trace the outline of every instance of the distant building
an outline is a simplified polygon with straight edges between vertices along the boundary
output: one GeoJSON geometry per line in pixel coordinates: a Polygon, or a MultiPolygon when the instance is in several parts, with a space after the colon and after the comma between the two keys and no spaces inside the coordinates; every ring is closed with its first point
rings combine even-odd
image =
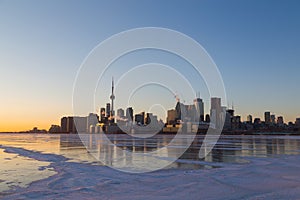
{"type": "Polygon", "coordinates": [[[175,107],[176,115],[175,120],[178,121],[184,121],[186,117],[186,113],[187,113],[185,105],[181,103],[178,101],[175,107]]]}
{"type": "Polygon", "coordinates": [[[89,131],[91,130],[90,128],[91,126],[95,127],[99,122],[99,118],[97,114],[91,113],[90,113],[87,118],[86,127],[86,131],[91,133],[93,133],[89,131]]]}
{"type": "Polygon", "coordinates": [[[66,117],[62,117],[61,120],[61,132],[64,133],[73,133],[82,132],[86,132],[87,122],[87,118],[85,117],[77,117],[70,116],[66,117]]]}
{"type": "Polygon", "coordinates": [[[114,115],[115,117],[114,108],[114,102],[115,98],[114,91],[114,80],[112,76],[112,92],[110,97],[111,101],[111,107],[110,114],[111,118],[110,122],[113,123],[114,123],[114,115]]]}
{"type": "Polygon", "coordinates": [[[296,118],[295,125],[297,128],[300,128],[300,118],[296,118]]]}
{"type": "Polygon", "coordinates": [[[128,121],[133,121],[133,111],[132,107],[128,107],[126,110],[126,117],[128,121]]]}
{"type": "Polygon", "coordinates": [[[172,110],[168,110],[167,113],[167,121],[166,119],[167,123],[167,124],[171,125],[175,125],[176,123],[176,113],[175,109],[170,109],[172,110]]]}
{"type": "Polygon", "coordinates": [[[233,130],[237,130],[241,129],[241,116],[234,116],[232,119],[232,128],[233,130]]]}
{"type": "Polygon", "coordinates": [[[206,123],[210,123],[210,116],[211,115],[207,114],[205,116],[205,121],[206,123]]]}
{"type": "Polygon", "coordinates": [[[100,121],[103,123],[105,123],[106,120],[105,116],[106,112],[105,114],[105,108],[100,108],[100,121]]]}
{"type": "Polygon", "coordinates": [[[254,129],[260,129],[261,127],[261,119],[259,118],[255,118],[253,124],[254,129]]]}
{"type": "Polygon", "coordinates": [[[144,115],[142,114],[136,114],[134,119],[135,119],[136,124],[141,125],[145,124],[144,123],[144,115]]]}
{"type": "Polygon", "coordinates": [[[213,123],[217,129],[223,128],[222,127],[222,122],[224,122],[225,117],[222,116],[226,114],[222,112],[224,111],[223,110],[221,104],[221,98],[214,97],[212,98],[211,99],[211,104],[210,119],[211,123],[213,123]]]}
{"type": "Polygon", "coordinates": [[[265,123],[266,125],[270,125],[271,123],[271,115],[269,111],[267,112],[265,112],[264,115],[265,119],[265,123]]]}
{"type": "Polygon", "coordinates": [[[153,119],[153,114],[151,113],[146,113],[144,120],[144,124],[147,125],[151,123],[151,119],[153,119]]]}
{"type": "Polygon", "coordinates": [[[254,124],[261,124],[261,119],[259,118],[255,118],[254,120],[254,124]]]}
{"type": "Polygon", "coordinates": [[[125,117],[124,114],[125,114],[123,109],[121,108],[117,110],[117,114],[118,118],[124,118],[125,117]]]}
{"type": "Polygon", "coordinates": [[[88,131],[87,126],[87,117],[79,117],[75,116],[77,117],[73,117],[74,121],[75,125],[74,123],[75,128],[75,132],[72,133],[84,133],[88,131]]]}
{"type": "Polygon", "coordinates": [[[106,117],[109,118],[111,114],[111,107],[110,103],[107,103],[106,106],[106,117]]]}
{"type": "Polygon", "coordinates": [[[247,122],[248,124],[252,124],[253,120],[252,115],[248,115],[247,118],[247,122]]]}
{"type": "Polygon", "coordinates": [[[186,113],[185,120],[183,121],[190,122],[197,122],[195,121],[199,122],[199,118],[199,114],[198,117],[196,117],[197,112],[196,114],[196,112],[195,105],[184,105],[186,113]],[[197,120],[196,118],[197,118],[198,118],[197,120]]]}
{"type": "Polygon", "coordinates": [[[67,117],[62,117],[61,120],[61,132],[63,133],[67,133],[68,131],[67,125],[68,121],[67,123],[67,117]]]}
{"type": "Polygon", "coordinates": [[[232,118],[234,115],[234,110],[232,109],[228,109],[227,111],[230,115],[232,118]]]}
{"type": "Polygon", "coordinates": [[[140,124],[144,125],[145,121],[145,112],[141,112],[140,114],[142,118],[140,122],[140,124]]]}
{"type": "Polygon", "coordinates": [[[202,99],[201,98],[198,98],[194,99],[194,104],[196,115],[194,116],[199,117],[199,119],[195,119],[195,121],[198,121],[203,122],[204,120],[204,104],[202,99]]]}
{"type": "Polygon", "coordinates": [[[273,113],[273,115],[271,115],[271,124],[274,124],[272,125],[276,124],[276,117],[273,113]]]}
{"type": "Polygon", "coordinates": [[[61,131],[61,127],[58,125],[51,125],[51,127],[50,127],[48,132],[51,133],[60,133],[61,131]]]}
{"type": "Polygon", "coordinates": [[[231,130],[232,128],[232,120],[233,116],[231,112],[230,113],[228,109],[226,112],[226,114],[225,121],[223,129],[226,130],[231,130]]]}
{"type": "Polygon", "coordinates": [[[284,121],[282,116],[279,116],[277,119],[277,125],[279,126],[283,126],[284,125],[284,121]]]}
{"type": "Polygon", "coordinates": [[[76,133],[77,132],[75,127],[74,118],[72,117],[67,117],[67,133],[76,133]]]}

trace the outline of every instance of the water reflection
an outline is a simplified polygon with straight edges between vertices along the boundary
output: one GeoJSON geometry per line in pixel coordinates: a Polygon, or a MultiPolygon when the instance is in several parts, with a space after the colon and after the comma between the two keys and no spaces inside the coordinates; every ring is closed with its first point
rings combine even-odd
{"type": "MultiPolygon", "coordinates": [[[[300,153],[300,136],[294,136],[222,136],[209,154],[204,159],[199,159],[199,153],[204,137],[200,135],[195,138],[189,148],[181,155],[182,149],[188,142],[187,137],[180,137],[175,146],[173,145],[169,145],[174,137],[173,135],[159,135],[149,138],[137,138],[126,135],[106,135],[111,143],[110,145],[101,134],[97,135],[90,135],[86,134],[83,139],[89,152],[96,154],[96,160],[101,157],[103,164],[111,166],[120,165],[124,167],[133,163],[141,163],[162,162],[169,159],[173,159],[177,160],[166,168],[190,168],[194,169],[205,168],[210,168],[215,166],[206,163],[240,163],[247,162],[247,160],[242,158],[251,156],[258,157],[270,157],[282,154],[287,155],[300,153]],[[142,153],[137,156],[128,156],[126,152],[142,153]],[[153,153],[155,158],[147,156],[143,156],[143,153],[149,153],[153,153]]],[[[85,148],[78,135],[60,135],[60,141],[61,149],[69,150],[80,148],[85,148]]]]}

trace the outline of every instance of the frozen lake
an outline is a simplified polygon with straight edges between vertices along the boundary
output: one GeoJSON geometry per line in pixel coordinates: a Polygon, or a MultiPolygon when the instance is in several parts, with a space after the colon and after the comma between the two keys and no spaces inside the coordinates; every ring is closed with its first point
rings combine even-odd
{"type": "MultiPolygon", "coordinates": [[[[204,136],[197,136],[190,147],[181,155],[181,145],[171,146],[154,157],[132,154],[129,161],[128,156],[118,153],[117,149],[121,149],[131,153],[149,153],[153,152],[169,143],[175,137],[171,135],[160,135],[147,139],[135,138],[125,135],[107,135],[113,145],[104,145],[100,142],[95,142],[95,135],[84,135],[85,139],[90,146],[85,147],[77,135],[19,134],[0,134],[0,196],[4,199],[95,199],[224,199],[300,199],[300,136],[222,136],[212,151],[203,159],[199,159],[199,152],[204,136]],[[180,157],[173,163],[157,171],[146,173],[126,173],[113,169],[121,164],[125,166],[133,163],[142,165],[146,163],[147,167],[155,167],[158,161],[164,162],[176,157],[180,157]],[[105,158],[104,163],[99,162],[99,158],[105,158]]],[[[183,145],[187,138],[182,138],[183,145]]]]}

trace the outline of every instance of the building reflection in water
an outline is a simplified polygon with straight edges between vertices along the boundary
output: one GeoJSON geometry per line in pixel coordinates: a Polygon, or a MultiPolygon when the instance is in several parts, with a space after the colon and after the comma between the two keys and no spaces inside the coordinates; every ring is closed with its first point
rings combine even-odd
{"type": "Polygon", "coordinates": [[[258,157],[268,157],[280,154],[290,155],[291,154],[300,154],[300,137],[296,136],[252,136],[248,135],[234,136],[222,136],[209,154],[204,159],[199,159],[199,151],[205,136],[201,135],[196,136],[189,148],[188,147],[182,155],[182,150],[189,142],[188,138],[182,137],[176,141],[176,145],[168,146],[174,137],[174,135],[156,135],[150,138],[138,138],[123,134],[123,135],[112,134],[105,137],[101,134],[82,134],[80,138],[77,134],[66,134],[60,136],[60,149],[66,151],[71,151],[75,149],[85,149],[95,157],[95,160],[101,160],[104,165],[126,167],[138,162],[140,165],[152,163],[154,165],[158,162],[165,162],[163,161],[170,158],[174,159],[179,157],[177,161],[166,167],[169,168],[186,168],[191,169],[210,168],[215,166],[207,163],[240,163],[247,162],[247,157],[251,156],[258,157]],[[145,153],[150,153],[154,156],[145,156],[145,153]],[[128,156],[131,152],[135,153],[128,156]]]}

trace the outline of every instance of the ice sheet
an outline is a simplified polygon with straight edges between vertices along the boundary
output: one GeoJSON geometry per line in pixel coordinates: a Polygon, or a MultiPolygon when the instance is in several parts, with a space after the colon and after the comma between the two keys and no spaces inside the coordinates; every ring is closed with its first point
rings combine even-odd
{"type": "Polygon", "coordinates": [[[4,196],[3,199],[112,199],[300,199],[300,155],[278,155],[272,158],[263,158],[245,157],[250,163],[238,164],[231,164],[218,168],[203,170],[190,170],[170,169],[142,174],[130,174],[116,171],[108,167],[85,163],[67,162],[68,159],[63,156],[49,153],[48,154],[20,148],[1,146],[6,152],[16,154],[40,161],[51,162],[50,166],[58,173],[48,178],[34,182],[28,188],[18,188],[9,195],[4,196]]]}

